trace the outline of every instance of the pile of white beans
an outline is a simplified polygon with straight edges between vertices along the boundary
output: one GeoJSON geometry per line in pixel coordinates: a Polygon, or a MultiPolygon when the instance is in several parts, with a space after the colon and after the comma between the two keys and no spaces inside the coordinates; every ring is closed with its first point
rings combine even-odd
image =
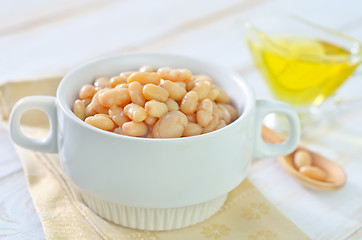
{"type": "Polygon", "coordinates": [[[294,157],[294,164],[298,171],[303,175],[312,179],[320,181],[326,181],[327,177],[327,173],[321,168],[317,166],[313,166],[312,163],[312,155],[306,150],[300,149],[295,152],[294,157]]]}
{"type": "Polygon", "coordinates": [[[100,129],[128,136],[154,138],[170,138],[187,137],[210,132],[224,127],[238,117],[238,112],[230,103],[230,98],[222,89],[215,85],[210,77],[206,75],[193,75],[188,69],[173,69],[166,67],[155,70],[149,66],[143,66],[137,71],[123,72],[118,76],[109,78],[102,76],[96,78],[93,85],[84,85],[79,92],[79,98],[74,102],[73,111],[77,117],[89,124],[100,129]]]}

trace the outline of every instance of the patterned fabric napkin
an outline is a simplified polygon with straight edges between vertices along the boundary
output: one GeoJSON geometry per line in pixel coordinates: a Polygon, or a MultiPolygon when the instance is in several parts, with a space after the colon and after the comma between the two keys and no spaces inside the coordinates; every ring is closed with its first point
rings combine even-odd
{"type": "MultiPolygon", "coordinates": [[[[183,229],[169,231],[153,232],[129,229],[109,222],[94,214],[83,202],[81,197],[72,186],[71,182],[62,170],[57,154],[48,154],[32,151],[17,147],[23,166],[30,194],[33,200],[47,239],[68,240],[77,239],[84,239],[91,240],[95,239],[140,240],[182,240],[187,239],[208,240],[212,239],[229,240],[265,240],[290,239],[297,240],[310,238],[280,212],[246,179],[230,193],[226,202],[220,211],[215,215],[203,222],[183,229]]],[[[4,122],[8,121],[9,111],[18,98],[29,95],[55,95],[55,91],[60,80],[59,77],[50,78],[31,81],[9,83],[0,87],[0,111],[1,117],[4,122]]],[[[44,126],[47,122],[46,118],[39,118],[38,114],[29,112],[24,119],[25,131],[33,136],[44,136],[44,126]]]]}

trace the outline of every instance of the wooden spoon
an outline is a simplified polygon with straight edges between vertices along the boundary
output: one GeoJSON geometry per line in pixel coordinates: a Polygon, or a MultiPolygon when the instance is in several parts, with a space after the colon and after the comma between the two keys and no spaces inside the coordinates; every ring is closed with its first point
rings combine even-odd
{"type": "MultiPolygon", "coordinates": [[[[292,153],[286,156],[278,157],[278,161],[285,171],[286,171],[295,178],[303,185],[307,187],[315,190],[324,191],[333,191],[343,187],[346,181],[346,175],[343,169],[339,165],[328,159],[318,154],[301,147],[297,147],[297,149],[292,153]],[[304,149],[310,153],[312,158],[312,165],[320,168],[326,172],[327,176],[326,181],[318,181],[303,175],[299,172],[293,161],[295,152],[301,149],[304,149]]],[[[277,135],[274,131],[263,125],[262,132],[262,137],[267,143],[274,144],[280,143],[284,141],[284,139],[277,135]]]]}

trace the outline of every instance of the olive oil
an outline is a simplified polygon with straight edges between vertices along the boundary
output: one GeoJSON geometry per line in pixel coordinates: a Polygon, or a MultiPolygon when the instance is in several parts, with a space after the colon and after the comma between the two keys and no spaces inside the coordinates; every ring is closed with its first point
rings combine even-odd
{"type": "Polygon", "coordinates": [[[316,39],[285,37],[272,37],[262,43],[248,42],[250,48],[258,67],[261,71],[274,96],[278,99],[289,103],[295,106],[315,106],[319,105],[339,87],[354,71],[359,63],[352,63],[350,57],[351,53],[345,49],[327,42],[316,39]]]}

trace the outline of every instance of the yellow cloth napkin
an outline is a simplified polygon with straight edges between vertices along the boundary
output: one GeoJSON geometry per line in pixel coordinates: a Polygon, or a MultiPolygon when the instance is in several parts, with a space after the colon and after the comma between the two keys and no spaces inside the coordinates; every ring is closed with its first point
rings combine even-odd
{"type": "MultiPolygon", "coordinates": [[[[235,189],[231,192],[225,204],[219,212],[204,222],[183,229],[159,232],[152,232],[129,229],[109,222],[94,214],[83,202],[79,194],[72,188],[69,180],[61,168],[58,155],[36,152],[17,147],[24,169],[30,194],[33,200],[47,239],[71,239],[84,239],[91,240],[95,239],[140,240],[182,240],[187,239],[208,240],[212,239],[229,240],[265,240],[290,239],[297,240],[310,238],[280,212],[246,179],[235,189]]],[[[0,113],[3,121],[8,121],[9,111],[18,98],[29,95],[53,95],[60,80],[59,76],[35,81],[9,83],[0,87],[0,113]]],[[[35,136],[44,134],[44,125],[47,121],[45,117],[40,119],[37,113],[28,113],[24,121],[28,134],[35,136]]]]}

